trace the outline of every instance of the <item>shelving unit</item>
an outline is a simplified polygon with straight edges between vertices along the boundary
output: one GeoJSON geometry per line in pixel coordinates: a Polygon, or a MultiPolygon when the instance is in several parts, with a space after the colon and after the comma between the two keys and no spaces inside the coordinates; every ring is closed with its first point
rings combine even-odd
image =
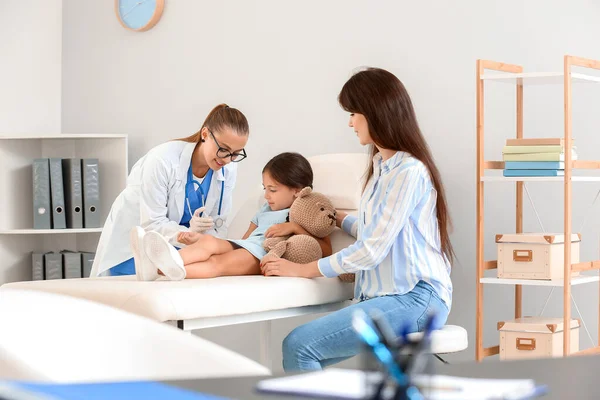
{"type": "Polygon", "coordinates": [[[37,235],[44,234],[42,235],[53,234],[65,234],[88,233],[102,233],[102,228],[78,228],[76,229],[17,229],[1,230],[0,235],[37,235]]]}
{"type": "Polygon", "coordinates": [[[33,229],[32,190],[32,161],[36,158],[56,157],[61,158],[98,158],[100,166],[101,220],[105,220],[116,197],[125,188],[128,172],[127,149],[128,144],[127,135],[100,134],[0,134],[0,188],[2,192],[0,199],[0,263],[0,284],[31,279],[31,260],[30,255],[32,251],[56,251],[64,249],[92,252],[96,250],[102,228],[74,229],[33,229]]]}
{"type": "MultiPolygon", "coordinates": [[[[491,277],[484,277],[479,280],[480,283],[485,284],[512,285],[540,286],[555,287],[560,287],[564,286],[564,280],[540,280],[518,279],[510,279],[491,277]]],[[[597,275],[586,275],[582,276],[572,277],[571,282],[572,286],[600,281],[600,277],[597,275]]]]}
{"type": "MultiPolygon", "coordinates": [[[[477,60],[476,71],[477,95],[477,182],[476,297],[476,360],[480,362],[483,358],[499,354],[499,346],[483,347],[483,325],[484,321],[483,298],[483,289],[485,284],[515,285],[515,318],[522,317],[522,286],[563,286],[563,317],[565,326],[569,326],[571,315],[571,286],[586,283],[600,282],[600,275],[582,275],[575,277],[570,276],[573,271],[588,271],[600,269],[600,260],[571,264],[572,202],[572,182],[600,182],[600,176],[573,176],[573,170],[582,169],[600,170],[600,161],[590,161],[572,160],[571,151],[565,151],[565,165],[564,176],[556,177],[510,177],[486,175],[486,170],[504,170],[504,161],[484,161],[484,86],[486,82],[500,82],[516,85],[516,138],[523,138],[523,88],[529,85],[562,84],[564,88],[564,143],[569,144],[572,138],[572,84],[600,84],[600,76],[589,75],[572,71],[572,66],[600,70],[600,61],[565,55],[564,60],[564,70],[560,72],[536,73],[524,73],[521,66],[486,60],[477,60]],[[524,182],[536,182],[562,182],[564,186],[564,279],[557,281],[502,279],[484,276],[484,271],[496,269],[497,261],[484,261],[484,184],[498,182],[516,182],[516,217],[515,232],[519,233],[523,232],[523,194],[524,182]],[[496,71],[491,73],[485,70],[496,71]]],[[[563,333],[563,356],[570,355],[570,329],[565,329],[563,333]]],[[[597,341],[600,345],[600,328],[597,341]]],[[[600,303],[598,317],[600,322],[600,303]]]]}
{"type": "MultiPolygon", "coordinates": [[[[564,83],[565,72],[555,72],[537,73],[533,73],[511,73],[510,75],[502,74],[483,74],[481,77],[482,80],[495,81],[513,84],[517,83],[523,85],[523,84],[530,85],[560,84],[564,83]]],[[[570,72],[570,76],[573,83],[591,82],[600,83],[600,77],[596,76],[570,72]]],[[[507,73],[511,71],[503,71],[507,73]]]]}
{"type": "MultiPolygon", "coordinates": [[[[561,176],[555,177],[515,177],[493,176],[485,176],[480,179],[484,182],[563,182],[565,178],[561,176]]],[[[600,182],[600,176],[572,176],[572,182],[600,182]]]]}

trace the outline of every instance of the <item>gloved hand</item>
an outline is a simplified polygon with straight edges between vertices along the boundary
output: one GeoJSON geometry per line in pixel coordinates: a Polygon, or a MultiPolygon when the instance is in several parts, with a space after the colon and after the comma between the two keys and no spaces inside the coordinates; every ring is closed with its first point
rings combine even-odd
{"type": "Polygon", "coordinates": [[[202,233],[211,229],[214,227],[214,223],[213,218],[209,216],[207,217],[201,217],[200,215],[205,209],[205,207],[199,207],[194,213],[190,221],[190,231],[200,233],[202,233]]]}

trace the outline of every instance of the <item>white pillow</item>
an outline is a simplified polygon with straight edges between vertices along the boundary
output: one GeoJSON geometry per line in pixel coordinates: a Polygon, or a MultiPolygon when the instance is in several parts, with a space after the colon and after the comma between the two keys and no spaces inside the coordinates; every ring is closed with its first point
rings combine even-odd
{"type": "Polygon", "coordinates": [[[365,174],[369,160],[368,154],[354,153],[344,153],[340,154],[327,154],[310,157],[308,159],[313,169],[314,175],[313,185],[315,191],[322,193],[330,199],[336,209],[347,210],[357,210],[359,206],[365,174]]]}

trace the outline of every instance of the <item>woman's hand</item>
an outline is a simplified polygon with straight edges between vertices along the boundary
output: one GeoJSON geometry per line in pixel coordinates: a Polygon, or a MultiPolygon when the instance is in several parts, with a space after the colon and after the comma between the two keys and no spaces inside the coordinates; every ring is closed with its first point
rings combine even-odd
{"type": "Polygon", "coordinates": [[[261,271],[263,275],[268,276],[275,276],[298,277],[305,277],[303,274],[304,264],[297,264],[287,260],[280,258],[273,259],[269,257],[269,258],[261,262],[261,271]]]}
{"type": "Polygon", "coordinates": [[[336,225],[339,229],[340,228],[342,227],[342,223],[344,219],[347,215],[347,213],[340,211],[336,210],[336,225]]]}
{"type": "Polygon", "coordinates": [[[190,245],[198,241],[200,238],[202,234],[201,233],[193,232],[179,232],[177,238],[178,242],[186,245],[190,245]]]}
{"type": "Polygon", "coordinates": [[[285,222],[287,223],[276,224],[269,227],[265,233],[266,238],[286,236],[290,235],[297,234],[299,226],[295,223],[291,222],[285,222]]]}

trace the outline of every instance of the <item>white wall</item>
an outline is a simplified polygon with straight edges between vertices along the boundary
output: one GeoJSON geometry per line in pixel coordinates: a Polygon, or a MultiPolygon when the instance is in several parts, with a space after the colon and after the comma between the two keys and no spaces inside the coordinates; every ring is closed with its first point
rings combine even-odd
{"type": "MultiPolygon", "coordinates": [[[[195,132],[212,106],[223,101],[241,109],[251,122],[251,137],[235,194],[237,200],[260,182],[260,169],[271,156],[285,150],[296,150],[308,156],[321,153],[362,151],[335,98],[354,68],[367,65],[389,69],[405,83],[412,97],[421,124],[443,176],[455,228],[452,238],[458,257],[453,270],[455,293],[450,322],[466,326],[474,345],[475,301],[475,66],[477,57],[524,65],[526,70],[561,70],[564,53],[600,59],[598,43],[600,7],[596,1],[574,0],[569,2],[536,0],[476,1],[368,1],[347,0],[284,2],[278,0],[211,2],[188,0],[167,0],[164,16],[157,26],[146,34],[125,31],[116,19],[111,2],[64,0],[63,25],[63,132],[129,133],[130,137],[130,166],[153,145],[195,132]]],[[[527,136],[557,136],[562,134],[562,93],[560,88],[525,89],[525,131],[527,136]]],[[[486,123],[486,159],[499,159],[504,138],[514,135],[514,89],[498,84],[487,90],[486,123]]],[[[599,158],[597,102],[600,88],[575,88],[574,132],[582,159],[599,158]]],[[[486,259],[494,259],[493,234],[514,231],[513,185],[490,186],[487,193],[486,259]]],[[[486,288],[486,345],[497,344],[496,321],[512,317],[512,288],[486,288]]],[[[562,192],[559,184],[529,186],[547,230],[562,230],[560,209],[562,192]]],[[[257,326],[228,328],[204,333],[205,337],[257,358],[257,326]]],[[[596,331],[597,284],[573,290],[593,335],[596,331]]],[[[590,259],[598,254],[597,222],[589,222],[583,232],[582,259],[590,259]]],[[[594,186],[576,187],[574,226],[578,230],[584,207],[591,203],[594,186]]],[[[526,289],[524,294],[526,315],[539,312],[549,291],[526,289]]],[[[277,353],[283,336],[303,319],[274,322],[274,349],[277,353]]],[[[545,315],[562,315],[559,290],[551,300],[545,315]]],[[[539,230],[530,208],[526,205],[525,230],[539,230]]],[[[454,359],[473,359],[473,345],[470,350],[454,359]]],[[[591,345],[582,331],[582,347],[591,345]]]]}
{"type": "Polygon", "coordinates": [[[61,131],[61,70],[62,48],[62,0],[0,0],[0,133],[45,132],[57,133],[61,131]]]}

